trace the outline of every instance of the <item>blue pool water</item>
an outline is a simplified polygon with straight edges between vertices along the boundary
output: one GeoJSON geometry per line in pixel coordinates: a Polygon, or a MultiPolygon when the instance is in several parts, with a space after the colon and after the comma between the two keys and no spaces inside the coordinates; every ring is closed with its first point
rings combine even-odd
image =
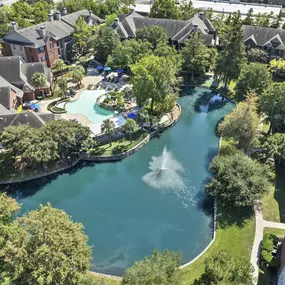
{"type": "Polygon", "coordinates": [[[85,116],[90,121],[94,123],[101,122],[106,119],[111,118],[115,115],[112,111],[105,110],[99,107],[96,103],[97,98],[106,92],[103,90],[85,90],[81,92],[80,96],[77,100],[69,102],[66,105],[66,109],[67,113],[77,114],[81,114],[85,116]]]}

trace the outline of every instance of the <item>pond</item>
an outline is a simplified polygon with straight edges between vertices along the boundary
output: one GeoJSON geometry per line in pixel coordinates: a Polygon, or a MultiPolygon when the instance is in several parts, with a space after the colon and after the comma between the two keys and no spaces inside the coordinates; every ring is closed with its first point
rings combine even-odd
{"type": "Polygon", "coordinates": [[[62,174],[51,179],[41,180],[17,186],[17,197],[22,205],[22,212],[37,208],[40,203],[45,204],[50,201],[52,206],[65,210],[76,221],[82,222],[85,227],[85,231],[89,238],[89,244],[93,246],[93,270],[108,274],[121,275],[127,267],[131,266],[134,262],[142,259],[154,249],[162,250],[167,248],[172,250],[179,251],[183,254],[183,262],[188,262],[201,252],[209,243],[212,238],[213,214],[213,202],[208,200],[204,191],[204,186],[210,176],[208,169],[209,162],[217,152],[219,139],[215,134],[216,125],[219,120],[233,109],[234,105],[228,102],[217,108],[196,108],[202,98],[216,95],[208,90],[200,88],[184,90],[182,96],[178,101],[182,108],[182,114],[178,122],[159,137],[152,140],[137,152],[121,162],[111,163],[86,164],[67,173],[62,174]]]}

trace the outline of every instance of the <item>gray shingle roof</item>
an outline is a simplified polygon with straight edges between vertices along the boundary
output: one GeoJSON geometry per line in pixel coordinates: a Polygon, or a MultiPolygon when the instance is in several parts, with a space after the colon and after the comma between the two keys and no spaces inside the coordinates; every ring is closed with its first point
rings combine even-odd
{"type": "Polygon", "coordinates": [[[6,108],[10,109],[10,100],[11,88],[16,94],[16,96],[22,98],[23,94],[23,92],[19,89],[10,83],[1,76],[0,77],[0,104],[6,108]]]}
{"type": "Polygon", "coordinates": [[[36,113],[30,112],[22,112],[24,113],[14,114],[8,114],[0,115],[0,132],[5,131],[3,130],[9,126],[17,126],[25,124],[29,124],[31,127],[35,127],[37,128],[41,127],[44,123],[44,122],[36,113]]]}
{"type": "Polygon", "coordinates": [[[166,31],[168,35],[169,39],[176,41],[183,44],[193,30],[195,24],[197,24],[199,29],[205,37],[207,35],[205,42],[213,44],[209,39],[210,38],[215,39],[213,34],[215,30],[210,21],[206,18],[201,19],[198,14],[189,20],[185,21],[181,20],[163,19],[155,18],[146,18],[134,12],[127,15],[123,15],[119,17],[120,21],[118,25],[115,29],[121,38],[131,38],[136,36],[136,30],[148,26],[158,26],[163,27],[166,31]],[[209,32],[211,33],[209,36],[209,32]]]}
{"type": "Polygon", "coordinates": [[[15,114],[17,112],[14,110],[9,110],[6,108],[1,104],[0,105],[0,117],[3,115],[11,114],[15,114]]]}
{"type": "Polygon", "coordinates": [[[101,24],[105,21],[92,13],[92,19],[89,18],[89,12],[86,10],[82,10],[80,11],[62,16],[60,20],[47,21],[33,26],[16,30],[16,31],[12,30],[2,38],[2,42],[13,43],[26,46],[35,47],[33,48],[44,46],[47,41],[51,38],[58,40],[70,36],[74,31],[74,26],[76,21],[79,16],[81,16],[91,25],[101,24]],[[46,30],[46,36],[44,37],[41,36],[41,27],[44,26],[46,30]]]}
{"type": "MultiPolygon", "coordinates": [[[[18,96],[19,91],[23,90],[24,92],[31,91],[35,90],[31,82],[32,76],[35,72],[39,72],[44,73],[47,79],[47,87],[49,87],[51,82],[51,75],[50,70],[45,64],[41,62],[33,63],[26,63],[18,56],[6,57],[0,57],[0,75],[7,81],[14,86],[18,87],[15,91],[18,96]]],[[[0,85],[1,87],[1,82],[0,85]]]]}
{"type": "Polygon", "coordinates": [[[243,25],[242,27],[243,31],[243,38],[244,42],[253,45],[260,46],[258,47],[267,46],[281,49],[285,49],[283,44],[285,41],[285,30],[283,29],[277,29],[264,27],[254,26],[243,25]]]}
{"type": "Polygon", "coordinates": [[[96,25],[100,24],[104,22],[104,20],[97,16],[92,13],[91,15],[91,19],[89,18],[90,14],[88,10],[83,10],[68,14],[61,17],[62,21],[68,24],[73,27],[75,26],[76,20],[77,20],[79,16],[83,17],[86,22],[92,25],[96,25]]]}

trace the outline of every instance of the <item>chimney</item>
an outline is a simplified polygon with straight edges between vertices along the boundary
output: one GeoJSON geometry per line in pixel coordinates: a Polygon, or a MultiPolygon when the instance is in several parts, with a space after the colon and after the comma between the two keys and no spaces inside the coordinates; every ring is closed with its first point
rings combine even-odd
{"type": "Polygon", "coordinates": [[[45,26],[41,26],[40,29],[40,36],[43,38],[45,38],[46,34],[46,30],[45,26]]]}
{"type": "Polygon", "coordinates": [[[135,6],[131,5],[130,7],[130,11],[131,13],[135,12],[135,6]]]}
{"type": "Polygon", "coordinates": [[[202,20],[204,20],[204,12],[199,12],[199,18],[202,20]]]}
{"type": "Polygon", "coordinates": [[[193,30],[195,33],[198,32],[198,24],[195,24],[194,22],[193,26],[193,30]]]}
{"type": "Polygon", "coordinates": [[[61,19],[61,14],[58,10],[56,13],[56,20],[60,21],[61,19]]]}
{"type": "Polygon", "coordinates": [[[11,22],[12,29],[15,31],[17,30],[17,23],[15,22],[11,22]]]}
{"type": "Polygon", "coordinates": [[[68,8],[64,7],[62,13],[63,17],[65,15],[67,15],[67,9],[68,8]]]}
{"type": "Polygon", "coordinates": [[[118,26],[119,24],[119,18],[116,18],[114,22],[114,26],[118,26]]]}
{"type": "Polygon", "coordinates": [[[53,15],[50,11],[48,15],[48,20],[52,22],[53,20],[53,15]]]}

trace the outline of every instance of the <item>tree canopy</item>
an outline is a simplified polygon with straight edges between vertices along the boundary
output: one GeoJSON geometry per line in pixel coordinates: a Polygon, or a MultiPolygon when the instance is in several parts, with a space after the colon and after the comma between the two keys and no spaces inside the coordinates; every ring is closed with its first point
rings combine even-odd
{"type": "Polygon", "coordinates": [[[194,285],[211,285],[215,284],[234,285],[252,285],[252,274],[251,276],[252,269],[249,261],[245,259],[242,259],[231,256],[226,250],[218,252],[210,258],[206,259],[205,264],[205,271],[199,279],[194,281],[194,285]]]}
{"type": "Polygon", "coordinates": [[[260,97],[260,102],[261,110],[266,114],[268,119],[270,123],[270,132],[273,128],[274,131],[279,128],[282,123],[284,122],[285,116],[285,83],[279,83],[275,82],[269,86],[268,87],[263,93],[260,97]]]}
{"type": "Polygon", "coordinates": [[[155,0],[151,8],[149,16],[153,18],[173,19],[178,19],[179,17],[179,9],[177,5],[175,4],[174,0],[155,0]]]}
{"type": "Polygon", "coordinates": [[[192,73],[192,80],[194,80],[194,73],[198,74],[200,75],[205,73],[206,69],[206,67],[210,65],[209,62],[209,56],[208,49],[204,44],[204,39],[203,35],[199,32],[195,32],[190,35],[190,36],[188,40],[186,41],[185,46],[182,51],[183,65],[183,70],[186,70],[192,73]]]}
{"type": "Polygon", "coordinates": [[[104,62],[106,61],[108,56],[112,54],[113,50],[120,44],[120,40],[117,33],[110,27],[108,26],[101,26],[97,32],[95,39],[93,40],[93,44],[96,58],[104,62]]]}
{"type": "Polygon", "coordinates": [[[91,249],[87,244],[88,237],[83,233],[83,226],[79,223],[73,223],[69,216],[63,211],[53,208],[49,204],[45,206],[40,205],[40,209],[29,212],[23,216],[16,219],[14,223],[17,228],[17,232],[8,240],[5,250],[5,259],[8,264],[12,266],[11,279],[18,284],[33,284],[38,285],[47,284],[63,284],[72,285],[78,284],[89,268],[91,257],[91,249]]]}
{"type": "Polygon", "coordinates": [[[240,148],[247,149],[254,144],[257,136],[257,130],[259,122],[259,118],[257,113],[256,98],[255,94],[249,94],[247,98],[244,102],[239,103],[238,108],[233,110],[230,114],[226,115],[224,119],[219,126],[219,130],[223,136],[227,137],[231,137],[235,139],[238,143],[240,148]]]}
{"type": "Polygon", "coordinates": [[[272,82],[271,74],[269,72],[265,64],[259,63],[252,63],[244,66],[238,79],[238,81],[235,88],[236,92],[236,96],[240,99],[244,99],[249,92],[254,92],[258,95],[261,95],[266,88],[268,88],[272,82]]]}
{"type": "Polygon", "coordinates": [[[139,105],[142,106],[147,103],[151,100],[150,110],[153,111],[156,104],[164,101],[167,96],[174,93],[174,87],[176,83],[176,67],[172,61],[168,58],[160,57],[152,55],[144,57],[134,65],[130,67],[134,75],[132,80],[133,82],[133,93],[136,98],[139,105]]]}
{"type": "Polygon", "coordinates": [[[159,26],[146,26],[136,31],[136,38],[139,42],[139,40],[148,42],[152,44],[153,49],[156,49],[159,43],[168,43],[168,36],[164,28],[159,26]]]}
{"type": "Polygon", "coordinates": [[[182,272],[176,269],[178,268],[180,261],[180,255],[176,253],[172,252],[168,250],[161,252],[154,250],[151,257],[147,257],[142,261],[136,262],[135,265],[127,269],[123,277],[122,285],[146,285],[150,284],[155,285],[173,285],[180,284],[181,280],[182,272]]]}
{"type": "Polygon", "coordinates": [[[231,155],[219,155],[214,158],[210,165],[210,169],[213,173],[213,177],[206,187],[206,191],[212,196],[216,197],[223,203],[240,208],[253,206],[270,188],[270,178],[272,178],[271,171],[269,166],[260,164],[256,161],[249,158],[242,151],[238,151],[231,155]]]}
{"type": "Polygon", "coordinates": [[[267,138],[263,145],[263,150],[264,148],[267,158],[268,158],[272,157],[280,163],[280,161],[285,159],[285,134],[281,133],[275,133],[267,138]]]}
{"type": "Polygon", "coordinates": [[[221,31],[220,41],[222,50],[220,52],[218,56],[216,64],[215,73],[221,77],[224,82],[226,88],[230,80],[238,78],[243,65],[245,62],[245,47],[243,41],[243,37],[241,16],[239,12],[235,13],[228,18],[224,27],[221,31]]]}

